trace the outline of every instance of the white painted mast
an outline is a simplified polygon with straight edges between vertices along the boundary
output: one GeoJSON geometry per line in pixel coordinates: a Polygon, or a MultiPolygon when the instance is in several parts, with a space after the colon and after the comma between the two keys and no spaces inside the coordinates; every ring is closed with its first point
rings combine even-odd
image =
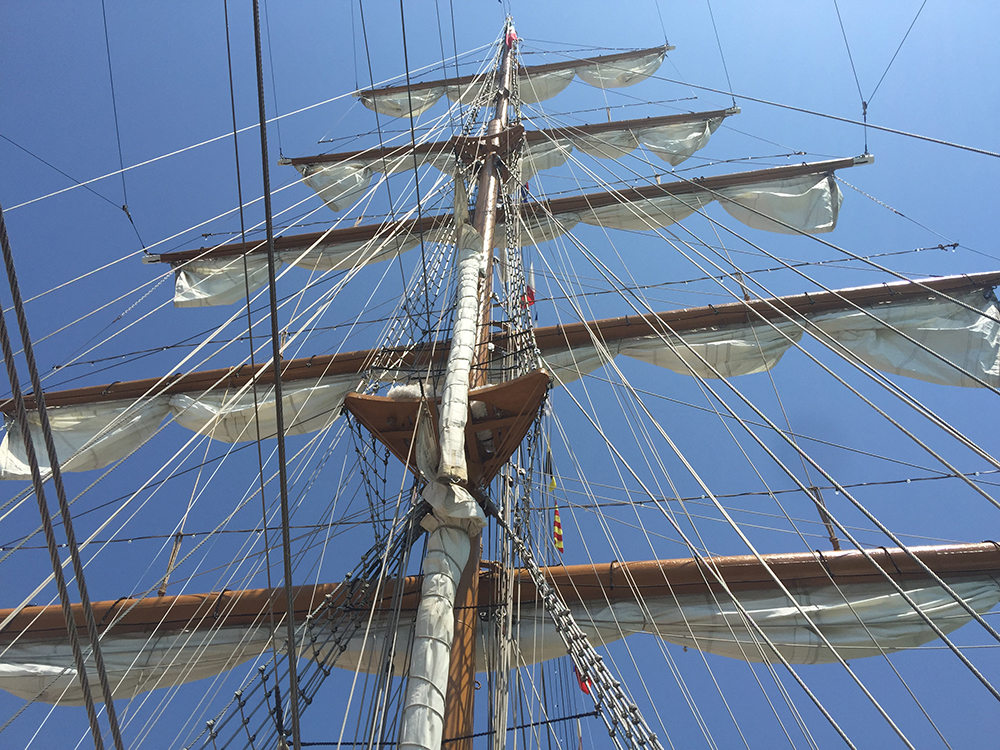
{"type": "Polygon", "coordinates": [[[466,424],[469,416],[469,384],[484,385],[488,320],[492,290],[492,263],[496,209],[500,181],[493,160],[499,134],[506,128],[512,65],[513,25],[508,17],[501,64],[497,74],[497,99],[484,143],[488,152],[480,171],[474,225],[483,243],[466,250],[463,236],[470,230],[465,219],[467,198],[460,175],[455,178],[456,247],[458,262],[455,321],[440,410],[439,456],[426,432],[429,420],[420,418],[417,429],[418,463],[428,482],[422,496],[434,510],[422,523],[429,533],[423,567],[424,574],[402,715],[399,747],[405,750],[439,750],[445,729],[447,704],[464,706],[456,711],[471,718],[471,707],[464,707],[469,699],[448,695],[449,689],[463,691],[469,686],[449,684],[453,645],[474,661],[475,632],[455,643],[455,603],[464,571],[467,584],[462,598],[476,597],[480,556],[479,535],[486,522],[484,513],[465,486],[469,476],[466,452],[466,424]]]}

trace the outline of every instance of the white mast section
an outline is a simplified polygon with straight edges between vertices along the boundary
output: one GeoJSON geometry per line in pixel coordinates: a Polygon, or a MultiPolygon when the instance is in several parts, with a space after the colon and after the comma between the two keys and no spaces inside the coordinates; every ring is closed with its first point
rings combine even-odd
{"type": "MultiPolygon", "coordinates": [[[[468,201],[462,177],[455,175],[456,248],[458,256],[458,279],[452,344],[449,352],[440,409],[439,456],[418,456],[418,465],[425,471],[437,465],[436,476],[429,476],[423,496],[434,510],[422,523],[429,532],[420,603],[418,607],[410,667],[402,714],[399,746],[404,750],[440,750],[445,726],[445,707],[455,629],[455,601],[463,571],[470,566],[472,578],[478,577],[479,555],[478,546],[473,554],[471,538],[477,537],[487,522],[481,508],[464,486],[468,481],[465,440],[471,378],[489,308],[491,292],[490,280],[498,182],[493,163],[494,155],[488,150],[479,178],[475,227],[483,239],[479,249],[464,249],[463,234],[470,230],[466,219],[468,201]]],[[[487,143],[506,129],[514,28],[508,17],[501,66],[497,76],[498,90],[494,116],[487,129],[487,143]]],[[[421,418],[416,443],[426,447],[430,441],[421,438],[420,430],[427,422],[421,418]]]]}

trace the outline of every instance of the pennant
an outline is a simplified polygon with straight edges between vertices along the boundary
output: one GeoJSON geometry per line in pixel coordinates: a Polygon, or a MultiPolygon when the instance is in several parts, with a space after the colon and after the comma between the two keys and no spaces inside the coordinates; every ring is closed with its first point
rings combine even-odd
{"type": "MultiPolygon", "coordinates": [[[[589,695],[590,693],[591,680],[585,676],[582,676],[574,664],[574,673],[578,681],[578,683],[582,692],[589,695]]],[[[581,741],[582,743],[582,736],[581,741]]]]}
{"type": "Polygon", "coordinates": [[[555,507],[554,514],[554,522],[553,531],[554,543],[556,548],[561,555],[564,551],[563,534],[560,516],[558,507],[555,507]]]}
{"type": "Polygon", "coordinates": [[[549,478],[548,489],[552,493],[557,487],[557,483],[554,474],[551,447],[547,445],[546,455],[543,470],[543,474],[549,478]]]}

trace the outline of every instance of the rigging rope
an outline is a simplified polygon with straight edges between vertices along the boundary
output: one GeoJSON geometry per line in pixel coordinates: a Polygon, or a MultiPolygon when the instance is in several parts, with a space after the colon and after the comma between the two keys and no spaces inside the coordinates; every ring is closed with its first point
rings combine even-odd
{"type": "MultiPolygon", "coordinates": [[[[275,416],[282,532],[282,541],[285,594],[289,613],[294,612],[294,598],[292,586],[292,568],[290,543],[287,473],[284,436],[283,397],[281,379],[282,354],[278,322],[278,305],[275,284],[275,256],[272,220],[264,93],[259,0],[253,0],[254,31],[263,185],[263,194],[267,233],[268,287],[270,303],[270,312],[275,416]]],[[[287,665],[289,684],[289,699],[291,710],[291,728],[294,750],[299,750],[301,742],[299,720],[299,688],[297,676],[298,651],[295,638],[293,617],[289,614],[286,620],[287,646],[287,665]]]]}
{"type": "MultiPolygon", "coordinates": [[[[25,317],[10,244],[2,211],[0,207],[0,243],[26,360],[39,414],[39,420],[75,575],[95,665],[116,750],[124,750],[112,694],[101,651],[100,638],[87,590],[82,561],[80,557],[52,433],[44,403],[44,398],[25,317]]],[[[39,466],[4,316],[0,312],[0,343],[16,404],[17,418],[31,470],[32,480],[67,629],[96,749],[103,750],[103,740],[91,693],[83,654],[56,545],[50,513],[43,489],[43,479],[39,466]]]]}
{"type": "Polygon", "coordinates": [[[124,170],[120,130],[113,75],[108,27],[105,0],[101,0],[104,31],[108,64],[109,77],[117,144],[124,203],[120,207],[128,219],[142,247],[145,246],[128,208],[128,202],[124,170]]]}

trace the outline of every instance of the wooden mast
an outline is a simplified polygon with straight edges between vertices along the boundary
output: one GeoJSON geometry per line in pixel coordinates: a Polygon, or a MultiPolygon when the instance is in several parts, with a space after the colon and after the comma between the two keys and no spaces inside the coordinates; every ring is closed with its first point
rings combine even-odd
{"type": "MultiPolygon", "coordinates": [[[[500,146],[501,136],[508,123],[509,94],[512,81],[513,44],[517,41],[512,22],[508,17],[501,63],[497,76],[497,95],[493,118],[489,124],[484,143],[487,154],[479,175],[477,198],[472,224],[483,239],[483,252],[485,259],[485,273],[480,286],[477,340],[471,376],[471,387],[487,385],[490,335],[489,327],[493,289],[493,255],[496,209],[500,183],[496,162],[496,153],[500,146]]],[[[481,556],[481,537],[472,539],[469,557],[457,592],[455,606],[455,631],[452,647],[446,698],[442,744],[447,743],[449,750],[472,750],[476,661],[476,640],[478,629],[479,572],[481,556]]]]}

